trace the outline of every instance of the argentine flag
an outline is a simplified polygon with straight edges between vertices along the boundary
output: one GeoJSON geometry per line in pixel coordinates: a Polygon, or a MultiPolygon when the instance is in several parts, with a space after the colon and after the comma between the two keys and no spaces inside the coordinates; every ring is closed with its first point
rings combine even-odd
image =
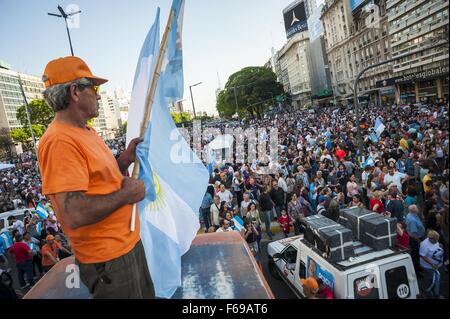
{"type": "MultiPolygon", "coordinates": [[[[184,93],[183,66],[181,41],[184,0],[173,0],[172,7],[174,17],[168,39],[167,49],[164,57],[153,104],[150,120],[146,130],[143,142],[138,145],[137,151],[140,167],[139,178],[145,182],[147,190],[146,199],[138,204],[138,211],[140,222],[140,235],[144,248],[149,269],[154,285],[156,296],[162,298],[171,298],[181,283],[181,256],[187,252],[200,226],[197,213],[208,184],[208,171],[184,139],[176,127],[170,114],[168,106],[173,102],[182,98],[184,93]]],[[[159,10],[155,23],[144,43],[139,60],[134,83],[130,113],[144,113],[145,98],[150,85],[157,53],[159,15],[159,10]]],[[[135,126],[139,128],[141,117],[129,117],[127,141],[138,136],[138,132],[132,133],[131,128],[135,126]]]]}
{"type": "Polygon", "coordinates": [[[364,167],[362,168],[368,167],[366,166],[371,166],[371,167],[375,166],[375,163],[372,157],[370,156],[369,156],[364,163],[364,167]]]}
{"type": "Polygon", "coordinates": [[[48,218],[49,214],[48,210],[45,207],[45,206],[40,203],[39,202],[36,208],[36,213],[40,218],[45,220],[46,219],[48,218]]]}
{"type": "Polygon", "coordinates": [[[43,228],[42,222],[38,222],[36,225],[36,230],[39,236],[41,235],[43,229],[42,226],[43,228]]]}
{"type": "Polygon", "coordinates": [[[0,234],[0,243],[5,251],[9,249],[13,244],[13,240],[9,231],[4,231],[4,232],[0,234]]]}
{"type": "Polygon", "coordinates": [[[385,130],[385,126],[379,117],[378,119],[377,117],[374,128],[375,132],[377,135],[377,137],[380,137],[384,130],[385,130]]]}

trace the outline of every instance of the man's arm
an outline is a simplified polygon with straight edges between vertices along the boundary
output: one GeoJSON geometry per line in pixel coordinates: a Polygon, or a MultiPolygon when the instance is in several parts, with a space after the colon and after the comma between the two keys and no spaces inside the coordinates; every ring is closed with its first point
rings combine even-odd
{"type": "Polygon", "coordinates": [[[145,187],[143,182],[133,178],[125,177],[122,183],[122,188],[115,192],[109,194],[103,195],[90,196],[81,191],[60,193],[55,194],[55,196],[59,211],[65,223],[69,228],[74,229],[99,222],[121,207],[127,204],[132,204],[138,202],[144,198],[145,194],[145,187]]]}

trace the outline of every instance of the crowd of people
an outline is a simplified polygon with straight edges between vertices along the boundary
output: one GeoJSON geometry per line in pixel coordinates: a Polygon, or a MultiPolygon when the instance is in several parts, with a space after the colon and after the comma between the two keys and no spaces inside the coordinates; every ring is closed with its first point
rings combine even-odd
{"type": "MultiPolygon", "coordinates": [[[[222,161],[213,165],[209,187],[200,209],[200,215],[206,232],[233,230],[240,230],[258,259],[263,234],[271,241],[273,237],[273,220],[279,224],[277,228],[287,236],[303,232],[303,217],[314,214],[320,214],[337,221],[340,209],[350,207],[360,207],[397,219],[397,245],[410,252],[416,272],[427,284],[425,295],[439,298],[440,271],[448,271],[448,167],[449,161],[448,103],[442,101],[438,103],[431,103],[425,108],[416,105],[393,105],[384,107],[363,109],[360,119],[364,154],[359,154],[355,115],[352,109],[330,107],[317,110],[299,110],[295,112],[278,113],[239,123],[242,128],[278,128],[278,157],[275,162],[269,162],[267,157],[251,163],[236,163],[236,153],[232,162],[222,161]],[[383,132],[375,133],[373,129],[378,119],[385,126],[383,132]],[[265,166],[277,168],[272,174],[262,174],[260,169],[265,166]],[[236,217],[242,221],[243,231],[236,227],[236,217]]],[[[213,139],[207,136],[203,140],[204,146],[213,139]]],[[[224,134],[228,126],[225,122],[220,128],[224,134]]],[[[244,132],[244,140],[248,139],[244,132]]]]}
{"type": "MultiPolygon", "coordinates": [[[[387,216],[397,217],[397,245],[410,251],[417,275],[424,277],[427,283],[426,292],[430,297],[440,297],[439,284],[441,271],[448,271],[448,231],[449,161],[448,103],[431,103],[425,109],[412,105],[398,105],[363,109],[360,121],[364,154],[358,154],[357,130],[353,110],[337,107],[329,107],[318,110],[303,110],[273,113],[262,118],[239,122],[242,128],[277,128],[279,145],[277,163],[267,162],[267,158],[249,163],[214,163],[211,169],[210,183],[200,207],[200,220],[206,232],[223,232],[234,230],[242,234],[258,261],[262,238],[273,239],[273,230],[280,230],[286,237],[300,234],[304,231],[302,219],[308,215],[321,214],[334,220],[338,220],[340,208],[359,206],[387,216]],[[370,136],[377,118],[386,126],[375,140],[370,136]],[[261,168],[273,165],[277,168],[272,174],[261,174],[261,168]],[[273,228],[274,221],[279,225],[273,228]]],[[[71,251],[51,206],[40,192],[41,182],[34,155],[30,151],[15,162],[17,168],[0,171],[0,208],[2,213],[17,209],[28,209],[22,221],[11,217],[5,229],[14,243],[6,251],[4,243],[0,243],[0,256],[6,256],[7,251],[14,257],[19,283],[22,288],[33,285],[37,276],[49,270],[57,261],[70,255],[71,251]],[[43,221],[33,211],[40,202],[49,211],[49,217],[43,221]]],[[[106,142],[116,157],[125,150],[125,137],[106,142]]],[[[313,282],[309,278],[303,283],[313,291],[325,291],[328,296],[330,292],[319,282],[313,282]]],[[[223,134],[229,125],[225,122],[218,126],[223,134]]],[[[207,136],[203,141],[203,146],[212,140],[207,136]]]]}

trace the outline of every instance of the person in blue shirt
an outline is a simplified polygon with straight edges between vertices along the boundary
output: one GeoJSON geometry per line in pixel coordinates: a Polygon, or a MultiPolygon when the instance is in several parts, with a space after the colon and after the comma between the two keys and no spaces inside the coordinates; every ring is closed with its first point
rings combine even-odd
{"type": "Polygon", "coordinates": [[[211,185],[209,185],[202,201],[202,203],[200,209],[201,216],[203,219],[205,228],[205,232],[207,232],[211,225],[210,224],[210,208],[213,203],[214,191],[214,187],[211,185]]]}
{"type": "Polygon", "coordinates": [[[406,217],[407,232],[410,237],[410,242],[411,256],[416,272],[417,273],[421,272],[420,263],[420,256],[419,254],[420,244],[422,240],[426,235],[425,228],[421,219],[419,215],[419,208],[415,205],[410,205],[408,209],[408,213],[406,217]]]}

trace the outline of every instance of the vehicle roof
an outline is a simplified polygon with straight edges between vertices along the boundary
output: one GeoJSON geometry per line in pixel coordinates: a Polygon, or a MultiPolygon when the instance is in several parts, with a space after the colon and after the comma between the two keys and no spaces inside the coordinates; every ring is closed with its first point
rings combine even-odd
{"type": "MultiPolygon", "coordinates": [[[[330,264],[334,267],[342,271],[352,268],[370,263],[373,263],[380,260],[396,256],[396,259],[401,259],[405,253],[405,250],[391,248],[379,251],[376,251],[370,247],[365,245],[358,241],[354,241],[355,255],[354,257],[351,257],[344,261],[336,262],[323,258],[330,264]]],[[[321,254],[318,250],[305,240],[299,238],[298,242],[307,246],[320,255],[321,254]]]]}
{"type": "MultiPolygon", "coordinates": [[[[329,264],[338,269],[342,271],[359,266],[364,265],[371,262],[392,257],[397,257],[397,259],[401,259],[403,254],[405,254],[405,250],[395,249],[387,249],[379,251],[376,251],[358,241],[354,241],[355,256],[343,261],[339,262],[334,262],[328,259],[324,258],[329,264]]],[[[319,251],[308,242],[305,240],[303,240],[303,235],[299,235],[301,236],[292,237],[273,242],[268,245],[274,246],[278,246],[282,250],[288,246],[293,246],[298,250],[300,245],[302,244],[313,250],[317,254],[321,256],[321,252],[319,251]]]]}
{"type": "Polygon", "coordinates": [[[0,218],[6,218],[4,217],[14,216],[23,215],[25,211],[28,211],[32,212],[36,210],[33,208],[26,208],[24,209],[20,209],[9,211],[2,213],[0,213],[0,218]]]}

